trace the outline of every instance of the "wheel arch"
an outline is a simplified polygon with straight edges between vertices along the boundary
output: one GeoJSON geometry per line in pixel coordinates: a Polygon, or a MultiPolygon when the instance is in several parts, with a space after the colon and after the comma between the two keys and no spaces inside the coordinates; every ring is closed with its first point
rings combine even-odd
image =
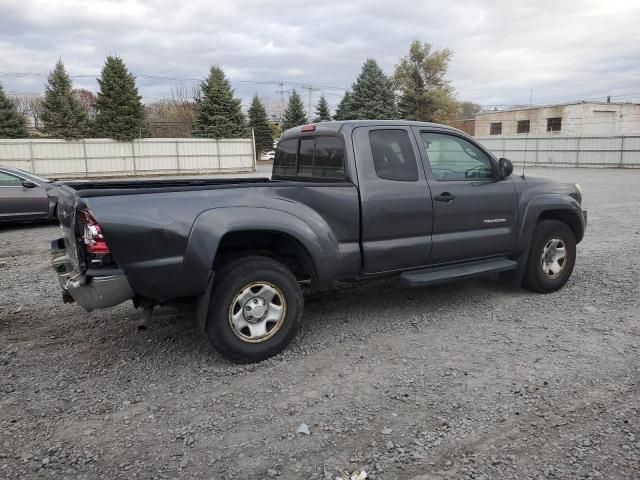
{"type": "Polygon", "coordinates": [[[211,268],[215,271],[227,263],[241,257],[256,255],[269,257],[278,260],[289,268],[299,280],[309,280],[313,283],[317,280],[318,274],[315,262],[307,247],[294,235],[290,233],[272,229],[246,230],[230,230],[221,237],[211,268]]]}
{"type": "Polygon", "coordinates": [[[520,254],[528,250],[532,239],[535,228],[539,221],[543,219],[555,219],[566,223],[574,233],[577,244],[581,241],[584,235],[585,228],[584,219],[582,216],[582,206],[573,198],[565,195],[547,194],[536,196],[529,201],[525,207],[516,244],[514,250],[514,254],[520,254]]]}
{"type": "Polygon", "coordinates": [[[331,265],[339,264],[340,252],[338,244],[331,232],[324,230],[320,235],[301,219],[290,213],[269,208],[243,207],[225,207],[205,211],[198,216],[190,233],[183,264],[186,278],[195,296],[206,290],[210,277],[215,275],[215,268],[229,259],[237,258],[243,254],[250,255],[261,254],[281,259],[288,257],[295,259],[294,266],[307,275],[315,282],[322,282],[331,277],[331,265]],[[274,246],[280,250],[274,252],[274,246]]]}
{"type": "Polygon", "coordinates": [[[572,211],[564,209],[549,209],[541,212],[538,218],[538,222],[546,219],[557,220],[569,226],[573,233],[577,243],[581,242],[583,235],[583,230],[580,219],[576,213],[572,211]]]}

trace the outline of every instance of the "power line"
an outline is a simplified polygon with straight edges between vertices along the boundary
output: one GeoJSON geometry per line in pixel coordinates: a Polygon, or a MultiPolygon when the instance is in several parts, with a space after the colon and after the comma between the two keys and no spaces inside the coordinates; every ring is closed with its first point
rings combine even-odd
{"type": "MultiPolygon", "coordinates": [[[[341,95],[350,89],[344,86],[328,85],[312,85],[305,83],[289,80],[232,80],[232,84],[272,85],[279,86],[281,90],[284,85],[299,87],[305,89],[310,86],[317,90],[320,90],[330,95],[341,95]]],[[[536,107],[549,106],[560,102],[565,103],[576,103],[591,99],[600,98],[619,98],[640,96],[640,91],[626,93],[593,95],[581,98],[561,97],[555,97],[555,100],[530,105],[536,107]]],[[[163,80],[177,82],[201,82],[203,78],[197,78],[166,75],[141,73],[136,75],[137,78],[156,80],[163,80]]],[[[36,72],[0,72],[0,77],[11,78],[47,78],[49,74],[36,72]]],[[[516,102],[509,104],[479,104],[483,109],[500,108],[511,108],[520,104],[525,106],[530,102],[516,102]]],[[[70,78],[96,78],[100,75],[94,74],[70,74],[70,78]]]]}
{"type": "Polygon", "coordinates": [[[315,87],[312,85],[307,85],[302,87],[304,89],[308,90],[309,95],[308,102],[308,120],[311,121],[312,117],[312,104],[313,92],[315,91],[319,91],[320,89],[315,87]]]}
{"type": "MultiPolygon", "coordinates": [[[[133,74],[137,78],[141,78],[182,82],[202,82],[204,78],[194,78],[152,74],[146,74],[133,74]]],[[[281,83],[303,87],[310,84],[295,81],[271,80],[234,80],[230,82],[236,84],[241,83],[265,85],[280,85],[281,83]]],[[[48,77],[49,74],[34,72],[0,72],[0,77],[17,78],[41,78],[48,77]]],[[[348,88],[339,86],[323,85],[314,85],[317,89],[336,90],[346,91],[348,88]]],[[[72,78],[99,78],[98,74],[68,74],[72,78]]]]}

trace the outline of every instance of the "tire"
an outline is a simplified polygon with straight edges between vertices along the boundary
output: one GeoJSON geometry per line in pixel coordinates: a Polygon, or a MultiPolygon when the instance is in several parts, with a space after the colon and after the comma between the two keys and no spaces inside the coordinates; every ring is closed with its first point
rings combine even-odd
{"type": "Polygon", "coordinates": [[[237,259],[223,266],[217,274],[210,301],[205,330],[205,334],[210,345],[226,358],[236,363],[253,363],[261,361],[280,353],[294,338],[299,328],[303,311],[303,296],[298,281],[290,270],[280,262],[266,257],[252,256],[237,259]]]}
{"type": "Polygon", "coordinates": [[[535,229],[522,284],[525,289],[540,293],[549,293],[558,290],[567,282],[574,268],[576,257],[576,241],[573,232],[569,226],[561,221],[548,219],[539,221],[535,229]]]}

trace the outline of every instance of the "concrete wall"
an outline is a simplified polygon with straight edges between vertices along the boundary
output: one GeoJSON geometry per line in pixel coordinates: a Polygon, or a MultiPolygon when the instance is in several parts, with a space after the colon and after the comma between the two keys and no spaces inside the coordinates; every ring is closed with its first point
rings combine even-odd
{"type": "Polygon", "coordinates": [[[255,158],[252,138],[222,140],[189,138],[167,139],[144,139],[131,142],[118,142],[108,139],[87,139],[76,141],[68,141],[53,139],[0,139],[0,164],[19,168],[40,175],[56,178],[69,178],[171,174],[206,174],[228,172],[250,172],[255,170],[255,158]]]}
{"type": "Polygon", "coordinates": [[[547,136],[492,136],[476,137],[480,142],[499,158],[504,157],[510,159],[515,165],[522,165],[525,161],[527,165],[569,167],[587,167],[640,168],[640,136],[577,137],[545,135],[547,136]]]}
{"type": "Polygon", "coordinates": [[[526,133],[517,134],[517,121],[522,120],[530,120],[530,135],[548,134],[566,136],[640,135],[640,104],[629,104],[598,102],[586,102],[574,104],[532,108],[527,108],[493,112],[484,112],[476,114],[475,134],[479,136],[490,136],[490,123],[502,123],[502,136],[508,136],[517,135],[525,137],[526,133]],[[562,125],[560,132],[547,132],[547,118],[562,117],[562,125]]]}

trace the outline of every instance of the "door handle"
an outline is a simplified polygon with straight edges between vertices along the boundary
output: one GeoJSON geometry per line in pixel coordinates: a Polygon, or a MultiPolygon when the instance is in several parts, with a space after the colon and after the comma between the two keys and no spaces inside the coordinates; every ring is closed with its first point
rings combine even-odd
{"type": "Polygon", "coordinates": [[[435,200],[439,202],[448,203],[452,201],[456,198],[455,196],[448,192],[444,192],[440,195],[438,195],[434,197],[434,201],[435,200]]]}

